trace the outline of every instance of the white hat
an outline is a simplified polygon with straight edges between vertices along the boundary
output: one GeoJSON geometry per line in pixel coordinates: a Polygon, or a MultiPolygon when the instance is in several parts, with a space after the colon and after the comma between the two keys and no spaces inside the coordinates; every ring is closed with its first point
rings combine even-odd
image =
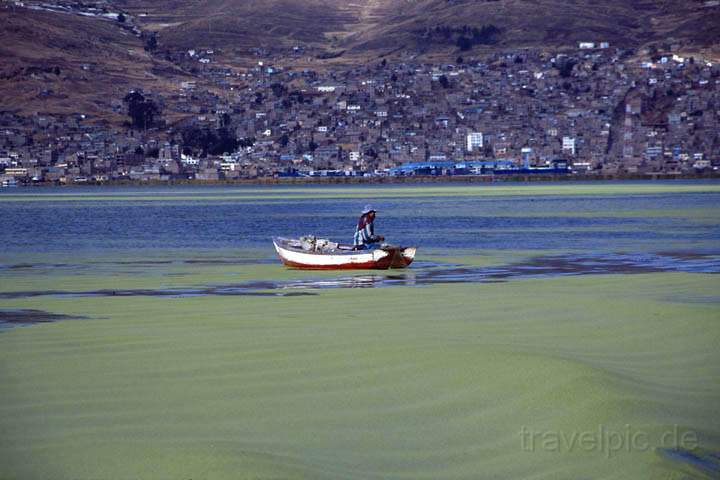
{"type": "Polygon", "coordinates": [[[375,212],[376,210],[370,205],[366,205],[361,213],[362,215],[366,214],[370,212],[375,212]]]}

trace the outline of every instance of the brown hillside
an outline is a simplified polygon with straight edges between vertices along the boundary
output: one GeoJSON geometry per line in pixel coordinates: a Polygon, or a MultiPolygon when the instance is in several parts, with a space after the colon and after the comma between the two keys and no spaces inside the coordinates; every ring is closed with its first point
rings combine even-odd
{"type": "Polygon", "coordinates": [[[705,7],[705,2],[695,0],[657,1],[578,0],[570,2],[563,0],[530,1],[526,0],[422,0],[418,1],[392,0],[382,3],[386,14],[383,19],[349,39],[354,49],[382,49],[402,44],[409,50],[429,50],[452,46],[460,33],[454,33],[449,39],[433,32],[438,26],[452,28],[494,26],[500,31],[491,42],[479,43],[479,47],[573,46],[582,41],[607,41],[614,45],[636,48],[649,42],[664,41],[690,42],[701,47],[717,43],[720,36],[720,7],[705,7]]]}
{"type": "Polygon", "coordinates": [[[352,52],[379,52],[402,49],[411,53],[455,50],[461,27],[480,28],[492,25],[500,31],[489,40],[476,43],[473,48],[501,48],[529,46],[574,46],[581,41],[607,41],[614,45],[632,47],[664,41],[706,46],[717,43],[720,36],[720,8],[699,0],[661,1],[579,0],[356,0],[349,2],[334,0],[198,0],[159,0],[151,2],[136,0],[113,0],[114,4],[135,14],[147,14],[137,19],[146,27],[160,31],[160,45],[171,49],[207,46],[243,49],[250,47],[283,47],[302,44],[333,50],[348,50],[352,52]],[[450,36],[436,33],[437,27],[452,29],[450,36]]]}
{"type": "Polygon", "coordinates": [[[134,14],[144,28],[158,31],[161,45],[168,48],[188,48],[200,46],[225,47],[231,49],[304,45],[325,45],[334,33],[344,33],[358,22],[354,7],[348,7],[342,2],[327,0],[256,0],[242,1],[232,0],[168,1],[148,2],[133,0],[114,0],[114,4],[134,14]]]}
{"type": "Polygon", "coordinates": [[[0,55],[3,59],[0,69],[0,94],[2,109],[28,114],[37,112],[48,113],[82,113],[110,118],[112,100],[122,99],[129,89],[165,90],[169,82],[176,83],[173,78],[181,72],[167,63],[153,59],[143,50],[141,41],[131,33],[118,27],[111,22],[62,13],[5,8],[0,10],[0,55]]]}
{"type": "Polygon", "coordinates": [[[576,47],[578,41],[608,41],[614,46],[638,47],[649,44],[679,44],[689,48],[718,47],[720,35],[720,7],[700,0],[663,1],[575,0],[355,0],[351,2],[325,0],[108,0],[114,11],[125,11],[142,30],[158,32],[158,54],[150,55],[143,48],[143,41],[116,21],[14,7],[8,2],[0,3],[0,91],[1,109],[25,113],[85,113],[116,122],[124,120],[122,106],[116,103],[133,87],[168,95],[178,91],[179,81],[188,79],[190,74],[173,65],[163,53],[198,47],[222,47],[221,61],[243,64],[252,48],[260,47],[279,52],[299,44],[309,48],[303,58],[336,58],[330,61],[349,62],[396,52],[454,57],[458,53],[460,36],[473,39],[470,51],[524,47],[576,47]]]}

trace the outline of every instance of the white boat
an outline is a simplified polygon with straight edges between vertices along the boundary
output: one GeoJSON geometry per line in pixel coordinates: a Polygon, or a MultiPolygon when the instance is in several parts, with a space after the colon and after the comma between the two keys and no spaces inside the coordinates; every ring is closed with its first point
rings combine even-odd
{"type": "Polygon", "coordinates": [[[300,239],[279,238],[273,238],[274,246],[283,264],[292,268],[322,270],[349,269],[375,269],[404,268],[410,265],[414,259],[416,252],[416,247],[402,247],[385,245],[369,250],[354,250],[349,246],[345,247],[341,245],[327,241],[320,247],[306,242],[300,239]]]}

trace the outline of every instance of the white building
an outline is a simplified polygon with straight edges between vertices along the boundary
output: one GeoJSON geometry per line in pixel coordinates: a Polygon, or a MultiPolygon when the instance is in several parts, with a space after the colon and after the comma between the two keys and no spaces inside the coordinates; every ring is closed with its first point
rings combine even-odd
{"type": "Polygon", "coordinates": [[[199,159],[194,158],[188,155],[182,154],[181,155],[181,162],[183,165],[190,166],[198,166],[200,162],[199,163],[199,159]]]}
{"type": "Polygon", "coordinates": [[[576,161],[572,163],[572,168],[574,171],[583,172],[587,172],[591,170],[592,166],[591,162],[587,161],[576,161]]]}
{"type": "Polygon", "coordinates": [[[523,147],[521,150],[521,154],[522,162],[524,167],[527,168],[530,166],[531,156],[532,158],[533,151],[531,147],[523,147]]]}
{"type": "Polygon", "coordinates": [[[229,162],[221,162],[220,165],[220,169],[224,172],[233,172],[237,170],[239,170],[240,166],[237,162],[231,161],[227,161],[229,162]]]}
{"type": "Polygon", "coordinates": [[[569,154],[574,156],[576,153],[576,139],[572,137],[568,137],[566,136],[562,138],[562,148],[564,152],[569,153],[569,154]]]}
{"type": "Polygon", "coordinates": [[[475,150],[483,147],[483,134],[480,132],[472,132],[467,135],[466,141],[467,151],[472,152],[475,150]]]}

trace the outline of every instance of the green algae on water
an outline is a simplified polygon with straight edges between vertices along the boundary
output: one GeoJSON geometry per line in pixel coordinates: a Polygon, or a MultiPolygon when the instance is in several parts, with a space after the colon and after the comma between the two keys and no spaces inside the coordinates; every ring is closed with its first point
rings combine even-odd
{"type": "Polygon", "coordinates": [[[570,449],[541,442],[553,435],[595,435],[600,427],[607,432],[624,432],[628,425],[655,443],[675,427],[694,432],[704,448],[717,450],[720,436],[718,375],[718,312],[715,304],[679,301],[683,293],[709,296],[718,290],[715,274],[655,273],[519,280],[501,284],[327,290],[315,297],[75,298],[44,297],[0,302],[0,306],[40,309],[91,318],[16,329],[0,334],[0,461],[2,476],[12,478],[469,478],[669,478],[676,466],[655,454],[654,449],[570,449]],[[521,432],[533,432],[535,441],[530,445],[521,432]]]}
{"type": "Polygon", "coordinates": [[[86,201],[123,201],[144,202],[213,201],[318,199],[341,198],[345,199],[360,198],[435,198],[442,197],[511,196],[545,196],[552,195],[567,196],[590,195],[604,196],[615,195],[644,195],[682,193],[720,193],[720,183],[646,183],[624,182],[591,182],[586,183],[556,184],[480,185],[418,186],[331,187],[255,188],[216,189],[211,191],[190,189],[180,194],[172,190],[155,190],[149,193],[140,190],[135,192],[115,191],[106,193],[95,191],[76,191],[57,193],[39,192],[0,195],[0,202],[55,201],[79,202],[86,201]]]}

